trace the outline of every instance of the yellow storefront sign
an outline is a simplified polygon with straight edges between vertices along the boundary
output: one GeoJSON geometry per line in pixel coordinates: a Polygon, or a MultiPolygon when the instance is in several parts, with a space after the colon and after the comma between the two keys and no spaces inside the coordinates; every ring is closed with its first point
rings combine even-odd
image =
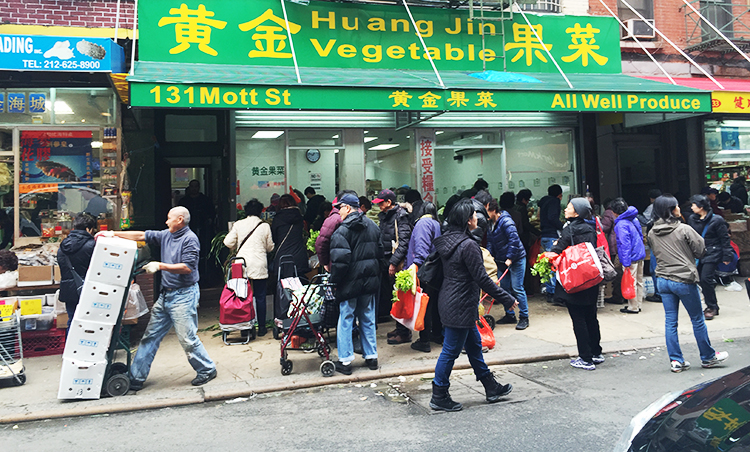
{"type": "Polygon", "coordinates": [[[712,94],[712,112],[731,113],[750,113],[750,92],[722,91],[714,91],[712,94]]]}

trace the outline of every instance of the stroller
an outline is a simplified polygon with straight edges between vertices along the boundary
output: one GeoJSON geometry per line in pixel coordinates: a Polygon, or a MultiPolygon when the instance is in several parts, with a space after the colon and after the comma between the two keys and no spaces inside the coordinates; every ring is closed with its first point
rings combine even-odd
{"type": "Polygon", "coordinates": [[[220,328],[223,334],[223,342],[227,345],[244,345],[257,336],[255,327],[257,323],[256,308],[250,282],[245,276],[245,268],[246,264],[244,258],[236,257],[230,261],[230,265],[227,275],[227,282],[222,292],[220,300],[220,328]],[[229,333],[239,331],[241,336],[239,340],[229,340],[229,333]]]}

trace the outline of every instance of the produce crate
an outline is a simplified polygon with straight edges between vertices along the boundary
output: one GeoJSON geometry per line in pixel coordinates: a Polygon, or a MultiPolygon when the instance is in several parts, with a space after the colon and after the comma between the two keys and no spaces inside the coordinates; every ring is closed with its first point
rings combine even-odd
{"type": "Polygon", "coordinates": [[[24,357],[36,357],[57,355],[61,355],[64,350],[66,337],[64,329],[53,328],[45,331],[30,331],[22,332],[22,337],[23,353],[24,357]]]}

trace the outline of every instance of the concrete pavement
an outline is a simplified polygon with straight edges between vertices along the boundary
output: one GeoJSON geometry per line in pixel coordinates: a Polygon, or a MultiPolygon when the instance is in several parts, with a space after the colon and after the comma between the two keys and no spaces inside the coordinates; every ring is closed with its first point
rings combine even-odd
{"type": "MultiPolygon", "coordinates": [[[[203,387],[192,387],[190,382],[194,375],[174,334],[170,333],[163,341],[143,390],[120,397],[81,401],[60,401],[56,398],[60,374],[61,356],[25,358],[27,382],[21,387],[0,386],[0,424],[52,418],[91,415],[184,405],[249,396],[253,394],[432,372],[441,347],[434,345],[431,353],[414,352],[407,344],[395,346],[386,344],[385,336],[394,326],[392,322],[379,325],[378,338],[380,370],[372,371],[365,367],[361,357],[354,361],[355,371],[350,377],[338,374],[328,378],[322,376],[319,370],[321,360],[316,353],[288,352],[295,366],[291,375],[281,376],[279,361],[279,343],[269,334],[246,345],[225,346],[213,331],[200,332],[200,336],[213,360],[217,363],[218,377],[203,387]]],[[[498,345],[484,356],[489,365],[498,365],[566,358],[577,354],[571,323],[565,308],[548,305],[539,295],[530,299],[530,328],[517,332],[512,325],[498,325],[494,330],[498,345]]],[[[598,311],[605,354],[664,346],[664,316],[661,304],[645,302],[641,313],[636,315],[619,313],[620,306],[608,305],[598,311]]],[[[712,343],[717,350],[722,350],[722,341],[742,337],[750,337],[748,298],[746,292],[727,292],[721,286],[716,289],[722,314],[707,323],[712,343]]],[[[693,363],[700,360],[687,313],[681,307],[679,332],[685,358],[693,363]]],[[[200,313],[200,329],[218,323],[218,308],[201,308],[200,313]]],[[[467,359],[458,358],[455,369],[469,368],[467,359]]],[[[669,372],[669,362],[663,362],[664,373],[669,372]]]]}

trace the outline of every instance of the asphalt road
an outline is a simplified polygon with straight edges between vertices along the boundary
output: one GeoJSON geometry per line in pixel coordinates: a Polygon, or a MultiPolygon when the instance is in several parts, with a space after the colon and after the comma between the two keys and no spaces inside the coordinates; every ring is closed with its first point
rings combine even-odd
{"type": "Polygon", "coordinates": [[[434,413],[428,407],[431,381],[427,378],[411,377],[368,384],[351,384],[263,395],[233,403],[213,403],[159,410],[91,417],[52,420],[0,426],[3,450],[62,451],[197,451],[220,450],[279,451],[297,450],[332,451],[368,451],[372,450],[425,451],[486,450],[577,452],[611,450],[630,419],[654,400],[666,393],[732,372],[748,365],[750,338],[727,342],[714,338],[715,349],[729,351],[730,357],[723,368],[701,369],[695,343],[683,343],[683,352],[694,367],[680,374],[671,374],[665,348],[633,351],[611,356],[593,372],[570,368],[566,360],[494,368],[502,381],[514,384],[514,392],[502,402],[491,405],[485,404],[481,386],[468,371],[454,373],[451,390],[453,398],[465,404],[464,411],[456,413],[434,413]]]}

